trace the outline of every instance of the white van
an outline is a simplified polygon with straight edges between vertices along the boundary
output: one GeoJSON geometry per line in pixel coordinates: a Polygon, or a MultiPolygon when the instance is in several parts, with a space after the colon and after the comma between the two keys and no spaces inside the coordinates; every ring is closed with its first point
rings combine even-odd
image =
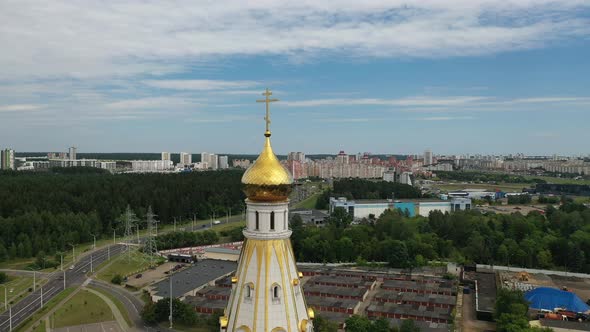
{"type": "Polygon", "coordinates": [[[221,222],[218,220],[216,220],[212,223],[215,225],[219,225],[221,222]]]}

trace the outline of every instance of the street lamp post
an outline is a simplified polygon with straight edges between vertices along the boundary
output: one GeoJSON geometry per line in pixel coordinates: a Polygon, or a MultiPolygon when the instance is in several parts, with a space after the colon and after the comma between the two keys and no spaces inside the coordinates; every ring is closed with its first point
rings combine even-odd
{"type": "Polygon", "coordinates": [[[97,249],[96,248],[96,235],[91,233],[90,235],[93,236],[93,250],[97,249]]]}
{"type": "Polygon", "coordinates": [[[76,259],[75,258],[75,245],[70,243],[69,245],[72,247],[73,263],[75,263],[76,259]]]}
{"type": "Polygon", "coordinates": [[[7,296],[7,287],[4,285],[1,286],[4,287],[4,310],[7,310],[8,301],[7,296]]]}
{"type": "Polygon", "coordinates": [[[173,327],[173,305],[172,286],[172,279],[173,275],[171,273],[169,280],[169,290],[170,302],[170,306],[169,311],[170,309],[169,316],[170,325],[169,328],[172,329],[173,327]]]}

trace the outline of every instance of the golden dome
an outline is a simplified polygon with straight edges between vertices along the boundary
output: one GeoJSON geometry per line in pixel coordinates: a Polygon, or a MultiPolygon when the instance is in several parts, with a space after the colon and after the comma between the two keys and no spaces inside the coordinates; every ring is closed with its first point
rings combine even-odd
{"type": "Polygon", "coordinates": [[[282,201],[287,199],[291,191],[291,186],[293,182],[292,178],[288,171],[282,166],[273,151],[270,142],[270,133],[266,132],[265,147],[255,162],[244,174],[242,178],[242,182],[245,186],[244,191],[250,200],[259,201],[282,201]]]}

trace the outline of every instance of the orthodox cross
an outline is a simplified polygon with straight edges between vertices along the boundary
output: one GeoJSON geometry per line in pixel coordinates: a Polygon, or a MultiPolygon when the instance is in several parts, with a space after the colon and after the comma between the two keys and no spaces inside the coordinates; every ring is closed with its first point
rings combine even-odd
{"type": "Polygon", "coordinates": [[[277,99],[272,99],[268,98],[272,95],[272,92],[267,88],[265,92],[261,95],[265,96],[265,99],[261,100],[256,100],[256,102],[262,102],[266,103],[266,114],[265,118],[266,126],[265,137],[270,137],[271,136],[270,127],[271,120],[270,119],[269,104],[272,102],[280,101],[277,99]]]}

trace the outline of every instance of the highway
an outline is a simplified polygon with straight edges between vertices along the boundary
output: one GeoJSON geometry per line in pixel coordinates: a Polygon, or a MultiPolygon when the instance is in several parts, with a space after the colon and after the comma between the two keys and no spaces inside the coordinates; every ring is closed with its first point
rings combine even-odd
{"type": "MultiPolygon", "coordinates": [[[[0,332],[9,331],[13,330],[19,325],[41,308],[42,304],[46,303],[66,288],[80,285],[87,280],[86,273],[90,272],[91,262],[92,261],[93,269],[108,259],[108,246],[87,254],[79,259],[75,264],[73,268],[68,267],[65,271],[57,271],[51,274],[48,279],[48,282],[31,293],[15,305],[11,307],[11,310],[0,314],[0,332]],[[64,273],[65,272],[65,285],[64,282],[64,273]],[[10,319],[10,311],[12,316],[10,319]]],[[[124,251],[126,246],[120,244],[110,245],[110,255],[114,256],[124,251]]]]}
{"type": "MultiPolygon", "coordinates": [[[[76,287],[81,285],[88,280],[87,273],[90,272],[91,258],[94,269],[107,260],[109,255],[107,247],[110,248],[110,256],[115,256],[126,250],[124,244],[117,244],[97,249],[91,253],[87,253],[76,262],[73,269],[68,266],[64,266],[65,270],[65,286],[64,283],[64,272],[59,270],[48,275],[48,283],[45,283],[42,288],[38,288],[11,308],[12,314],[12,318],[10,318],[10,311],[6,311],[0,314],[0,332],[11,331],[41,308],[42,304],[46,303],[65,289],[72,286],[76,287]]],[[[115,292],[111,291],[115,297],[120,298],[130,312],[132,317],[140,311],[139,307],[141,301],[133,300],[129,293],[121,292],[115,292]]],[[[202,231],[211,228],[211,225],[192,226],[192,225],[179,227],[179,230],[191,231],[202,231]]],[[[222,224],[238,222],[243,220],[242,215],[233,215],[228,218],[224,217],[219,218],[222,224]]],[[[93,285],[105,289],[104,285],[99,285],[94,281],[93,285]]],[[[160,234],[172,232],[174,230],[170,229],[160,234]]],[[[145,237],[141,237],[139,241],[144,242],[145,237]]],[[[143,326],[136,321],[137,326],[143,326]]],[[[159,329],[166,332],[166,329],[159,329]]]]}

